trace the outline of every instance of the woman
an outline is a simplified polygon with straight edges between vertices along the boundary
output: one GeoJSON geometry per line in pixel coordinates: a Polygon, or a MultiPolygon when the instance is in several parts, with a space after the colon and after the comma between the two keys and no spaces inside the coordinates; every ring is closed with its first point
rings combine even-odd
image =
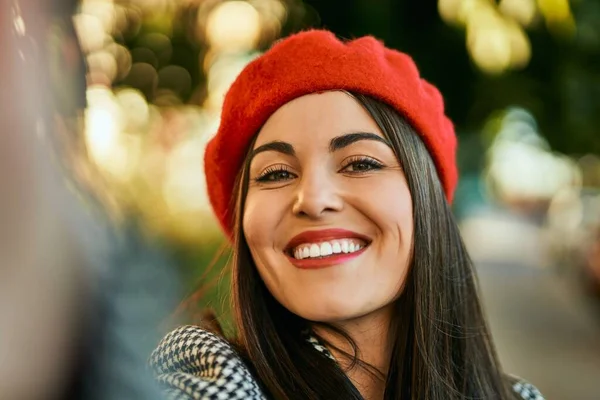
{"type": "Polygon", "coordinates": [[[308,31],[286,38],[245,68],[226,96],[219,131],[207,147],[205,165],[209,195],[217,217],[233,243],[233,307],[238,337],[229,341],[198,327],[183,327],[166,336],[151,358],[157,377],[175,398],[388,399],[543,398],[533,386],[502,374],[478,299],[473,268],[449,208],[457,179],[455,160],[456,138],[452,124],[445,115],[442,96],[421,77],[409,56],[389,49],[370,36],[344,43],[327,31],[308,31]]]}

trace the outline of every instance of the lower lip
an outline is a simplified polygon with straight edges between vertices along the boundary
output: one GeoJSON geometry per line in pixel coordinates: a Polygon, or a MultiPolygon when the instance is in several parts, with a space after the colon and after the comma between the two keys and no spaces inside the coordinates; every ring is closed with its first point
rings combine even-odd
{"type": "Polygon", "coordinates": [[[297,259],[288,255],[286,255],[292,264],[296,267],[302,269],[317,269],[330,267],[338,265],[352,260],[361,255],[368,247],[367,246],[355,252],[351,253],[340,253],[335,255],[331,255],[323,258],[315,258],[297,259]]]}

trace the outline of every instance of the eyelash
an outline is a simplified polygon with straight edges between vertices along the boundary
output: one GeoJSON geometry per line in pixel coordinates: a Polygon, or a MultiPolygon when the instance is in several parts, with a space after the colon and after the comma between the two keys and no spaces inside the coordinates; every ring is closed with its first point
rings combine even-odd
{"type": "MultiPolygon", "coordinates": [[[[254,179],[257,182],[264,183],[279,182],[282,180],[270,179],[274,174],[282,172],[286,172],[292,174],[287,166],[283,164],[274,165],[267,168],[261,175],[254,179]]],[[[289,179],[283,179],[288,181],[289,179]]]]}
{"type": "MultiPolygon", "coordinates": [[[[346,161],[345,164],[340,171],[341,172],[350,166],[362,164],[369,166],[370,169],[358,171],[348,171],[345,173],[357,175],[362,174],[376,170],[382,169],[384,165],[378,161],[370,157],[362,156],[353,156],[346,161]]],[[[293,174],[285,164],[281,164],[268,167],[261,175],[254,179],[256,182],[265,183],[286,181],[293,178],[277,179],[271,179],[276,173],[286,172],[289,174],[293,174]]]]}
{"type": "Polygon", "coordinates": [[[370,168],[367,170],[346,172],[353,174],[361,174],[376,170],[382,169],[384,166],[382,163],[370,157],[364,156],[353,156],[346,160],[344,167],[341,170],[345,169],[352,165],[363,164],[368,165],[370,168]]]}

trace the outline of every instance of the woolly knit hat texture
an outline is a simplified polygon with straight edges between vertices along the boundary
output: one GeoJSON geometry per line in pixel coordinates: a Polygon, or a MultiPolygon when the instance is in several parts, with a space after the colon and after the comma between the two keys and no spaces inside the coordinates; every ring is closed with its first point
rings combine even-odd
{"type": "Polygon", "coordinates": [[[277,109],[294,99],[308,94],[332,90],[345,90],[370,96],[390,105],[411,124],[423,140],[435,164],[448,201],[452,200],[458,177],[456,162],[456,137],[453,125],[445,114],[443,97],[433,85],[422,79],[412,58],[406,54],[385,47],[383,43],[372,37],[368,36],[345,42],[338,39],[333,33],[322,30],[310,30],[293,35],[279,41],[268,51],[247,65],[231,86],[225,97],[218,131],[208,144],[205,155],[205,171],[210,202],[223,229],[228,236],[232,237],[233,219],[235,215],[232,198],[236,178],[242,167],[249,145],[262,126],[277,109]]]}

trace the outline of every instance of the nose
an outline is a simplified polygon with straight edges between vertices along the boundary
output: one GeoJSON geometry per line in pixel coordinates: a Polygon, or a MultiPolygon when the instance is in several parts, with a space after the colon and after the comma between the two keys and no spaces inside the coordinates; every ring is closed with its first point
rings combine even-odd
{"type": "Polygon", "coordinates": [[[304,174],[301,178],[296,192],[292,212],[297,216],[318,219],[331,212],[342,211],[344,203],[343,199],[337,186],[334,178],[324,171],[315,170],[308,174],[304,174]]]}

